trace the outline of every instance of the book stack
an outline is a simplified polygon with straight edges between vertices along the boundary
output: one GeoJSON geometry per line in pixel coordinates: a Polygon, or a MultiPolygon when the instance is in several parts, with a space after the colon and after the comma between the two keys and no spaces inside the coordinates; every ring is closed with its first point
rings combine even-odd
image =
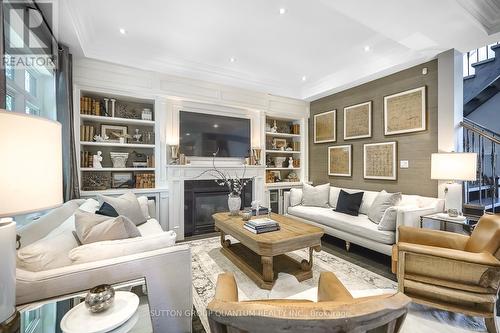
{"type": "Polygon", "coordinates": [[[81,125],[80,128],[80,140],[83,141],[88,142],[92,142],[95,134],[95,130],[93,126],[87,125],[81,125]]]}
{"type": "Polygon", "coordinates": [[[244,228],[249,231],[255,234],[259,234],[269,232],[280,230],[280,226],[279,226],[278,222],[268,218],[263,218],[259,219],[255,219],[248,221],[244,224],[244,228]]]}
{"type": "Polygon", "coordinates": [[[100,102],[89,97],[81,97],[80,102],[80,113],[83,114],[93,115],[97,116],[101,116],[101,107],[100,102]]]}
{"type": "Polygon", "coordinates": [[[93,166],[93,153],[88,151],[81,151],[81,167],[84,168],[92,168],[93,166]]]}
{"type": "Polygon", "coordinates": [[[253,208],[252,209],[252,215],[254,216],[267,215],[269,213],[269,209],[265,207],[259,207],[258,214],[257,213],[257,209],[253,208]]]}

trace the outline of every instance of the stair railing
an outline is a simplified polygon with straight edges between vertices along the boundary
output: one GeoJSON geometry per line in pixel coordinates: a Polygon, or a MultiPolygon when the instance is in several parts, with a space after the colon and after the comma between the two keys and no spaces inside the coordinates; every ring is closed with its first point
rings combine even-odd
{"type": "Polygon", "coordinates": [[[471,182],[466,182],[464,188],[464,197],[466,203],[473,203],[483,205],[494,213],[500,205],[498,201],[499,195],[499,180],[497,162],[497,149],[500,144],[500,134],[472,121],[465,118],[460,124],[464,128],[463,137],[463,146],[465,152],[473,152],[478,153],[478,165],[477,170],[478,174],[477,181],[471,182]]]}
{"type": "Polygon", "coordinates": [[[480,48],[474,49],[463,54],[463,77],[467,77],[475,74],[475,70],[472,65],[478,62],[494,58],[495,54],[493,50],[491,50],[491,46],[495,45],[500,44],[500,41],[480,48]]]}

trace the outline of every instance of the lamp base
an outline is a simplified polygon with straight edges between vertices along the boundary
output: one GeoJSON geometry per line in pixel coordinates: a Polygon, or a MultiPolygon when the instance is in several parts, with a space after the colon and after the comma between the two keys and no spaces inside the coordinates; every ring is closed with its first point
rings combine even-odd
{"type": "Polygon", "coordinates": [[[455,209],[456,210],[460,213],[462,212],[462,185],[459,183],[448,183],[447,185],[446,183],[445,196],[445,209],[447,212],[451,209],[455,209]]]}
{"type": "Polygon", "coordinates": [[[20,333],[20,326],[21,322],[20,318],[20,314],[17,310],[12,316],[0,324],[0,333],[20,333]]]}

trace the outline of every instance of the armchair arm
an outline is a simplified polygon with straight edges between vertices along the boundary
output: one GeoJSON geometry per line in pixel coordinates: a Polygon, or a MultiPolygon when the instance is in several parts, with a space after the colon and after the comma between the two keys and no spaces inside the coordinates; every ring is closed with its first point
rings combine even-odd
{"type": "Polygon", "coordinates": [[[342,283],[333,273],[329,272],[322,272],[319,279],[318,286],[318,302],[331,301],[348,302],[353,300],[352,296],[342,283]]]}
{"type": "Polygon", "coordinates": [[[484,265],[494,267],[500,267],[500,261],[491,254],[486,252],[476,253],[468,252],[455,249],[444,248],[425,245],[400,242],[398,246],[399,251],[402,251],[427,255],[444,258],[446,259],[481,265],[484,265]]]}
{"type": "Polygon", "coordinates": [[[288,191],[284,191],[283,209],[283,214],[286,215],[288,214],[288,209],[290,205],[290,192],[288,191]]]}
{"type": "Polygon", "coordinates": [[[445,248],[459,250],[464,250],[469,239],[469,236],[448,232],[429,229],[417,228],[404,226],[400,226],[398,230],[399,235],[398,246],[399,242],[404,243],[409,243],[430,246],[440,248],[445,248]]]}
{"type": "MultiPolygon", "coordinates": [[[[408,226],[412,227],[419,228],[420,216],[427,215],[439,212],[439,208],[435,207],[413,208],[406,207],[402,207],[398,209],[396,224],[396,231],[401,226],[408,226]]],[[[396,243],[399,239],[399,234],[400,233],[396,232],[396,243]]]]}
{"type": "Polygon", "coordinates": [[[218,301],[229,302],[238,302],[238,291],[237,284],[235,280],[234,275],[226,272],[219,275],[217,281],[216,290],[214,299],[218,301]]]}

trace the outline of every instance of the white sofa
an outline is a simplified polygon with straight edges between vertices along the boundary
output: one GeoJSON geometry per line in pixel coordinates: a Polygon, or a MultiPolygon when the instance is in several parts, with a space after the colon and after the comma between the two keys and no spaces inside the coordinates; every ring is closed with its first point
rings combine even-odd
{"type": "MultiPolygon", "coordinates": [[[[360,192],[364,193],[358,216],[353,216],[334,211],[340,188],[330,186],[329,208],[305,206],[301,203],[294,206],[291,205],[289,192],[285,192],[284,201],[284,210],[285,214],[307,223],[323,228],[326,234],[345,240],[346,242],[356,244],[390,256],[392,245],[396,243],[398,238],[397,231],[386,231],[378,230],[378,225],[369,220],[367,214],[370,207],[379,192],[350,189],[342,189],[349,193],[360,192]]],[[[402,200],[400,206],[397,211],[396,230],[401,225],[419,227],[420,216],[444,211],[444,200],[435,198],[412,195],[402,195],[402,200]]],[[[296,189],[294,195],[301,195],[302,189],[296,189]]],[[[296,199],[296,203],[301,201],[296,199]]]]}
{"type": "MultiPolygon", "coordinates": [[[[175,245],[160,249],[108,259],[78,264],[36,272],[26,270],[18,267],[16,271],[16,304],[20,305],[39,300],[81,291],[103,283],[111,284],[145,278],[147,286],[149,302],[151,313],[158,314],[151,317],[155,332],[191,332],[192,291],[191,252],[187,245],[175,245]]],[[[18,231],[23,247],[33,243],[47,235],[69,217],[86,200],[71,200],[37,221],[32,223],[18,231]]],[[[154,201],[148,200],[148,210],[151,218],[139,228],[142,236],[156,232],[161,232],[161,227],[155,217],[154,201]]]]}

